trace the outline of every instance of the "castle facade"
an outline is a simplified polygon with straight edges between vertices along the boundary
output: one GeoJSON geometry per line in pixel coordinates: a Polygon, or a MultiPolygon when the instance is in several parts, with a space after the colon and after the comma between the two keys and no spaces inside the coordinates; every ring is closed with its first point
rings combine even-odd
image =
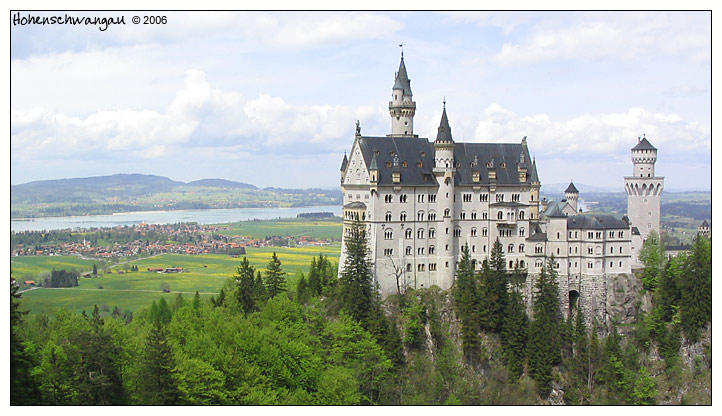
{"type": "Polygon", "coordinates": [[[526,137],[511,143],[482,143],[460,142],[454,140],[445,106],[445,102],[435,141],[417,136],[412,129],[416,108],[403,55],[395,78],[388,110],[392,121],[391,134],[384,136],[363,136],[358,125],[350,153],[344,157],[341,167],[344,228],[339,273],[343,270],[345,255],[345,238],[353,221],[359,220],[366,228],[376,284],[383,294],[397,293],[397,289],[439,287],[446,290],[453,286],[456,268],[463,246],[467,246],[472,260],[479,270],[497,238],[502,245],[508,269],[518,266],[527,271],[525,294],[528,301],[532,298],[534,284],[548,258],[552,257],[558,274],[562,305],[566,312],[578,302],[586,316],[607,320],[607,296],[611,276],[631,273],[643,240],[651,229],[659,230],[659,195],[663,187],[663,178],[653,176],[656,151],[645,137],[632,149],[634,176],[625,178],[630,214],[619,219],[611,215],[582,215],[578,209],[579,191],[570,183],[562,201],[550,203],[540,201],[540,181],[535,160],[530,154],[526,137]]]}

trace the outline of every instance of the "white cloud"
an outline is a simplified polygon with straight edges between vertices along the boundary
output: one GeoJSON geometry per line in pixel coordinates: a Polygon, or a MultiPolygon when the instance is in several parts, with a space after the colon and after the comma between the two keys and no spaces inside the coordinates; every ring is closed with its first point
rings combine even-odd
{"type": "Polygon", "coordinates": [[[625,112],[598,114],[585,114],[564,120],[553,120],[545,113],[528,116],[520,116],[497,104],[492,104],[485,110],[485,118],[479,121],[474,132],[475,141],[488,142],[505,142],[527,136],[531,150],[537,154],[548,155],[564,155],[583,158],[594,158],[604,154],[628,152],[634,144],[634,138],[645,134],[656,147],[663,148],[667,155],[684,153],[691,154],[709,152],[711,147],[711,133],[708,128],[694,121],[684,120],[675,114],[656,114],[641,108],[630,108],[625,112]]]}
{"type": "Polygon", "coordinates": [[[668,55],[685,55],[692,61],[710,61],[710,52],[711,30],[709,15],[705,13],[674,12],[666,13],[621,12],[609,13],[591,12],[579,15],[573,13],[574,24],[554,25],[546,22],[533,28],[530,36],[524,41],[517,43],[505,43],[500,51],[494,58],[495,62],[506,65],[527,64],[548,60],[567,59],[587,59],[612,58],[630,59],[657,53],[668,55]]]}

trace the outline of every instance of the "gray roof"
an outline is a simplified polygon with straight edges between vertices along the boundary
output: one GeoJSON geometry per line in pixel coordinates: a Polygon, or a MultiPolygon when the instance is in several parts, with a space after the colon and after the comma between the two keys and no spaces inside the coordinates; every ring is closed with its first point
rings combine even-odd
{"type": "Polygon", "coordinates": [[[570,182],[570,184],[565,191],[565,193],[579,193],[578,189],[574,186],[573,182],[570,182]]]}
{"type": "Polygon", "coordinates": [[[566,217],[559,205],[560,204],[555,204],[543,214],[546,216],[552,218],[557,217],[566,217]]]}
{"type": "Polygon", "coordinates": [[[652,146],[648,140],[645,137],[640,140],[639,141],[637,145],[630,150],[658,150],[653,146],[652,146]]]}
{"type": "Polygon", "coordinates": [[[371,162],[369,166],[369,170],[378,170],[378,167],[376,155],[374,154],[371,162]]]}
{"type": "Polygon", "coordinates": [[[705,219],[701,225],[701,227],[709,228],[710,226],[709,224],[705,219]]]}
{"type": "Polygon", "coordinates": [[[638,228],[636,227],[632,227],[631,229],[632,235],[641,235],[638,228]]]}
{"type": "Polygon", "coordinates": [[[567,228],[570,229],[628,229],[629,227],[627,223],[621,219],[618,219],[611,215],[576,215],[567,217],[567,228]]]}
{"type": "MultiPolygon", "coordinates": [[[[435,147],[426,138],[410,137],[381,137],[359,136],[358,144],[369,169],[375,155],[379,174],[378,185],[395,185],[392,180],[392,171],[396,169],[401,173],[400,185],[411,186],[439,186],[433,174],[435,147]],[[395,168],[393,161],[396,155],[400,165],[395,168]],[[406,161],[406,168],[402,165],[406,161]]],[[[517,143],[454,143],[454,156],[456,163],[455,185],[489,185],[488,170],[485,164],[493,158],[498,185],[518,185],[531,183],[528,176],[526,182],[520,183],[517,165],[521,152],[525,151],[525,158],[529,158],[528,151],[517,143]],[[480,182],[474,183],[472,177],[472,170],[480,171],[480,182]],[[471,167],[475,157],[479,166],[471,167]]]]}
{"type": "Polygon", "coordinates": [[[412,96],[412,93],[410,85],[410,80],[408,77],[405,65],[403,56],[402,56],[398,72],[396,74],[395,81],[393,89],[403,89],[404,95],[412,96]]]}
{"type": "Polygon", "coordinates": [[[366,209],[366,204],[362,202],[358,201],[354,201],[356,202],[351,202],[343,206],[343,208],[356,209],[366,209]]]}
{"type": "Polygon", "coordinates": [[[512,201],[508,201],[510,202],[495,202],[490,204],[491,207],[517,207],[526,206],[528,205],[524,204],[518,202],[512,201]]]}
{"type": "Polygon", "coordinates": [[[542,241],[546,240],[547,236],[547,234],[542,232],[541,227],[537,223],[532,231],[532,234],[526,239],[529,241],[542,241]]]}
{"type": "Polygon", "coordinates": [[[453,140],[451,133],[451,129],[449,125],[448,119],[444,104],[444,107],[436,139],[437,142],[441,141],[446,142],[452,142],[453,140]]]}
{"type": "Polygon", "coordinates": [[[348,159],[346,155],[347,154],[344,154],[344,158],[342,162],[341,168],[340,169],[341,171],[345,171],[348,164],[348,159]]]}
{"type": "Polygon", "coordinates": [[[539,182],[535,159],[534,157],[531,170],[529,175],[530,179],[530,182],[539,182]]]}

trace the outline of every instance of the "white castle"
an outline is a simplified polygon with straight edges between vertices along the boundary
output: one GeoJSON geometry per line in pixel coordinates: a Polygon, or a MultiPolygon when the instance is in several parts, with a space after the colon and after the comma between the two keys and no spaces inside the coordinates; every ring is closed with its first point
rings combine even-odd
{"type": "Polygon", "coordinates": [[[444,103],[436,140],[432,142],[413,133],[413,119],[416,109],[402,52],[400,65],[395,77],[389,109],[392,122],[391,134],[382,137],[362,136],[357,122],[356,134],[349,156],[344,155],[341,170],[344,228],[339,275],[343,270],[345,255],[345,239],[352,222],[357,219],[366,227],[376,284],[383,294],[397,293],[397,287],[419,289],[434,286],[447,290],[453,286],[456,267],[463,246],[467,246],[472,260],[478,269],[487,258],[497,237],[501,243],[510,270],[517,264],[528,272],[525,292],[529,301],[537,277],[549,257],[554,256],[564,311],[579,301],[586,317],[607,318],[607,296],[610,278],[620,274],[629,274],[637,262],[636,254],[650,230],[660,230],[660,197],[664,178],[655,176],[656,149],[644,138],[631,150],[635,176],[625,177],[625,188],[628,194],[628,215],[620,219],[610,215],[581,215],[577,207],[579,192],[572,182],[566,190],[563,201],[548,204],[539,199],[541,183],[525,137],[519,143],[463,143],[453,139],[444,103]]]}

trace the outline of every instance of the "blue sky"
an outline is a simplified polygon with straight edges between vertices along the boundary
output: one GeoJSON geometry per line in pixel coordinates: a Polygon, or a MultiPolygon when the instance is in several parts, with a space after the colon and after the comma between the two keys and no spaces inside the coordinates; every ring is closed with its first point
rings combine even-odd
{"type": "Polygon", "coordinates": [[[434,139],[444,96],[454,140],[472,142],[518,142],[525,135],[536,158],[542,185],[569,181],[622,191],[623,176],[631,174],[630,149],[643,133],[660,150],[656,173],[666,177],[666,189],[711,189],[711,21],[707,12],[294,12],[167,12],[168,24],[156,26],[130,24],[135,13],[70,13],[79,16],[125,16],[126,24],[101,32],[95,27],[63,26],[11,26],[11,184],[36,180],[127,173],[156,174],[184,181],[216,177],[270,187],[338,187],[340,162],[352,143],[356,119],[367,136],[389,134],[388,102],[399,61],[399,45],[402,41],[416,106],[415,133],[434,139]]]}

